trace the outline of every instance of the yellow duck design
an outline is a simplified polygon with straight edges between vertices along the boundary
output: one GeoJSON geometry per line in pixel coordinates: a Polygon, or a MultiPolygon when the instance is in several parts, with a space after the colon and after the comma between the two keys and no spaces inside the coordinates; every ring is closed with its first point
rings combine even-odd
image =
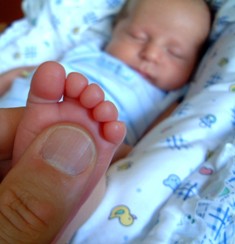
{"type": "Polygon", "coordinates": [[[136,218],[135,216],[130,213],[130,209],[126,206],[124,205],[120,205],[113,208],[109,217],[109,219],[118,218],[120,223],[125,226],[129,226],[133,224],[133,223],[136,218]]]}
{"type": "Polygon", "coordinates": [[[235,85],[231,85],[230,87],[230,91],[233,92],[235,92],[235,85]]]}
{"type": "Polygon", "coordinates": [[[118,171],[123,171],[128,169],[131,168],[131,167],[133,163],[130,161],[128,161],[124,163],[123,164],[118,166],[118,171]]]}

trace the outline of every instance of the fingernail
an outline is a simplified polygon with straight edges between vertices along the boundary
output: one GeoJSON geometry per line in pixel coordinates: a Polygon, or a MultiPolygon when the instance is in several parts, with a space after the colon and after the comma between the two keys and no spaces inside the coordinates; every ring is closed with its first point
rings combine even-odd
{"type": "Polygon", "coordinates": [[[96,151],[94,143],[91,137],[83,130],[79,128],[70,126],[58,126],[49,136],[45,142],[41,151],[43,159],[49,164],[54,167],[63,172],[70,175],[77,175],[85,171],[88,166],[95,162],[96,155],[96,151]]]}

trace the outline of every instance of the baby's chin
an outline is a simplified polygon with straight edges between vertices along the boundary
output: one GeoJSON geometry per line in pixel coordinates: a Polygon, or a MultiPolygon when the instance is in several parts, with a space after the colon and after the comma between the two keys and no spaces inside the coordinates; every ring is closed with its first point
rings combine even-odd
{"type": "Polygon", "coordinates": [[[138,69],[133,68],[134,70],[144,78],[150,82],[150,83],[154,84],[154,82],[152,78],[153,77],[149,77],[151,76],[145,72],[141,71],[138,69]]]}

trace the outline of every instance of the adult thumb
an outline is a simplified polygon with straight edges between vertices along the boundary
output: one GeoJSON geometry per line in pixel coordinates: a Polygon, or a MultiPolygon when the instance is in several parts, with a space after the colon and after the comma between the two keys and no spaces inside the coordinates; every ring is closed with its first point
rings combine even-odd
{"type": "Polygon", "coordinates": [[[51,243],[75,209],[79,208],[79,203],[82,199],[83,192],[88,184],[96,162],[96,148],[92,139],[88,133],[78,126],[61,124],[49,128],[45,130],[36,138],[25,152],[18,163],[11,169],[0,185],[0,243],[51,243]]]}

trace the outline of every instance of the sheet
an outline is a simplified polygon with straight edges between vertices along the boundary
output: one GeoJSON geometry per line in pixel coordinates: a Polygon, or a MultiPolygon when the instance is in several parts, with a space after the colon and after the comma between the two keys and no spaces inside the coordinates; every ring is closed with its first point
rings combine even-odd
{"type": "Polygon", "coordinates": [[[75,234],[71,243],[173,243],[233,243],[235,236],[235,230],[234,225],[235,217],[234,151],[235,121],[235,45],[234,41],[235,33],[235,25],[231,10],[235,8],[235,1],[225,1],[217,14],[214,27],[211,34],[211,46],[201,63],[186,98],[173,114],[150,132],[135,148],[132,154],[111,167],[107,174],[107,192],[99,207],[92,216],[75,234]],[[226,24],[221,24],[221,20],[226,20],[226,24]]]}

